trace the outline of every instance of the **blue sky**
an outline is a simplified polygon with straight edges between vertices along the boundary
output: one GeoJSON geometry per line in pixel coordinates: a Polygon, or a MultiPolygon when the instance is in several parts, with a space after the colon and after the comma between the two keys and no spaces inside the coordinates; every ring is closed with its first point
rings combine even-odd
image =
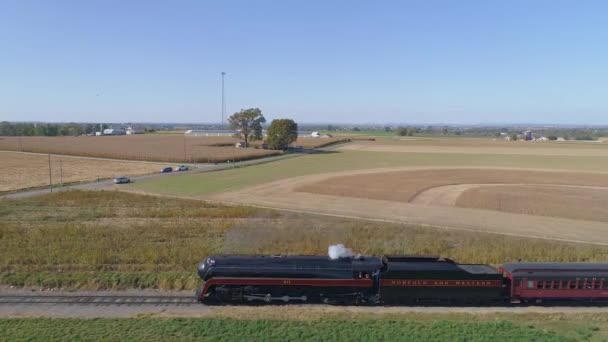
{"type": "Polygon", "coordinates": [[[72,0],[0,0],[0,120],[81,121],[218,122],[221,114],[220,71],[227,71],[226,88],[228,114],[243,108],[260,107],[269,119],[289,116],[301,122],[488,123],[549,123],[608,124],[608,1],[513,0],[509,1],[314,1],[246,1],[72,0]]]}

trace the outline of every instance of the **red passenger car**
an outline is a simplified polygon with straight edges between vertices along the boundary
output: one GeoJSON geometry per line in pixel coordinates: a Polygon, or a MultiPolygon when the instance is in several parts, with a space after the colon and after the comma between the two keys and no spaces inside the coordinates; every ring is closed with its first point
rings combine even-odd
{"type": "Polygon", "coordinates": [[[504,264],[500,269],[510,282],[510,295],[512,303],[537,303],[546,302],[550,303],[565,302],[585,302],[608,303],[608,263],[537,263],[517,262],[504,264]]]}

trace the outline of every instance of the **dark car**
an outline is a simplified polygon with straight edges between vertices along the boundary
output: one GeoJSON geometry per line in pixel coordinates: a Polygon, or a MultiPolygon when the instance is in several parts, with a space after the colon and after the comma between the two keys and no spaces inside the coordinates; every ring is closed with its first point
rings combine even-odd
{"type": "Polygon", "coordinates": [[[128,178],[123,176],[119,177],[115,177],[113,180],[114,184],[122,184],[129,183],[132,181],[128,178]]]}
{"type": "Polygon", "coordinates": [[[173,168],[171,167],[166,167],[162,169],[159,171],[162,173],[169,173],[173,171],[173,168]]]}

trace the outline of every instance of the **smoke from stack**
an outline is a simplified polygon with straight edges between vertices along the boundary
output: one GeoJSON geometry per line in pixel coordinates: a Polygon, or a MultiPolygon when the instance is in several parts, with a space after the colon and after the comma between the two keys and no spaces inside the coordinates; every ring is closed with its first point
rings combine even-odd
{"type": "Polygon", "coordinates": [[[330,259],[335,260],[341,258],[349,258],[355,256],[353,252],[350,248],[346,248],[343,244],[338,244],[334,245],[330,245],[328,249],[328,254],[330,258],[330,259]]]}

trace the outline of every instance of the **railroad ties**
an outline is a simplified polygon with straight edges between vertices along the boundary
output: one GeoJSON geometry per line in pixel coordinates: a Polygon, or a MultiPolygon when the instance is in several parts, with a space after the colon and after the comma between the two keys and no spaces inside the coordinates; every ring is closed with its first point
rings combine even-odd
{"type": "Polygon", "coordinates": [[[58,304],[81,305],[162,305],[181,306],[198,304],[197,300],[191,296],[130,296],[126,295],[116,296],[90,295],[0,295],[0,305],[7,304],[58,304]]]}

